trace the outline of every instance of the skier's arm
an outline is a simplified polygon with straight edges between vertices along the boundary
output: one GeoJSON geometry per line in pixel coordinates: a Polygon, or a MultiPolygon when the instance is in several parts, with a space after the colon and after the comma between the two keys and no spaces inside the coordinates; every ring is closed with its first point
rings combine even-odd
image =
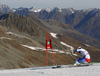
{"type": "Polygon", "coordinates": [[[73,55],[77,52],[77,48],[74,52],[73,51],[71,55],[73,55]]]}
{"type": "Polygon", "coordinates": [[[77,51],[77,48],[73,53],[74,55],[77,51]]]}

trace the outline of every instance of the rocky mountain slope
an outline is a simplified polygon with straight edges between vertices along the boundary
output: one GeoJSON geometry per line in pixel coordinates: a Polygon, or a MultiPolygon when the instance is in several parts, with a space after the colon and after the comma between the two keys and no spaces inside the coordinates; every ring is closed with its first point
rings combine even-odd
{"type": "Polygon", "coordinates": [[[89,45],[94,46],[99,48],[100,46],[99,45],[100,41],[91,37],[84,34],[82,34],[78,32],[74,29],[70,26],[72,25],[62,23],[57,21],[51,20],[44,20],[45,24],[46,24],[44,28],[45,28],[53,32],[66,35],[67,36],[69,36],[77,40],[89,45]]]}
{"type": "Polygon", "coordinates": [[[96,9],[95,9],[91,11],[79,22],[74,28],[80,32],[84,34],[92,36],[94,38],[96,38],[100,40],[100,31],[99,33],[100,27],[100,21],[99,23],[100,19],[100,10],[96,9]]]}
{"type": "MultiPolygon", "coordinates": [[[[35,51],[40,49],[39,48],[39,47],[45,49],[45,43],[47,30],[46,32],[45,29],[40,26],[34,21],[32,19],[21,16],[15,15],[11,13],[12,14],[8,14],[7,17],[3,18],[1,18],[2,20],[0,22],[0,55],[1,53],[0,57],[1,61],[0,62],[0,68],[2,69],[19,68],[32,67],[41,66],[45,66],[46,53],[44,49],[44,51],[35,51]],[[37,49],[32,50],[26,47],[22,46],[23,45],[31,46],[33,47],[37,47],[37,49]]],[[[57,64],[66,64],[73,63],[73,59],[71,57],[69,58],[70,55],[66,56],[68,55],[64,54],[66,55],[58,53],[56,54],[55,55],[55,60],[57,64]],[[67,61],[70,60],[72,61],[67,61]],[[67,60],[65,59],[69,59],[67,60]],[[60,59],[57,59],[58,58],[60,59]]],[[[69,49],[68,47],[64,47],[64,45],[60,44],[59,40],[57,40],[53,38],[52,37],[53,43],[53,45],[55,49],[59,49],[64,51],[66,51],[62,49],[69,49]]],[[[49,60],[48,65],[52,65],[52,56],[49,52],[49,60]]],[[[0,17],[6,16],[7,15],[4,15],[0,17]]]]}

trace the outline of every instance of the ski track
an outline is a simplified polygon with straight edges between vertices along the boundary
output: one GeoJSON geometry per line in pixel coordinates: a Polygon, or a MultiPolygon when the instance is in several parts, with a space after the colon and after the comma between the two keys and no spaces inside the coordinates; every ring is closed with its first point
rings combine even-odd
{"type": "Polygon", "coordinates": [[[98,65],[94,64],[96,65],[81,67],[77,67],[67,68],[63,68],[51,69],[47,68],[49,69],[38,69],[32,70],[31,68],[19,69],[4,70],[1,70],[0,72],[0,76],[100,76],[100,64],[98,65]]]}

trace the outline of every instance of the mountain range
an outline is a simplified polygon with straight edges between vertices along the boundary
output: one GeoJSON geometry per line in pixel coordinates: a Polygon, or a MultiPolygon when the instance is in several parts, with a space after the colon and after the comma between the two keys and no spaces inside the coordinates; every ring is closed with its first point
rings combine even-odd
{"type": "MultiPolygon", "coordinates": [[[[91,56],[91,62],[100,62],[100,54],[99,56],[100,50],[100,43],[99,36],[100,36],[98,31],[99,29],[99,9],[78,10],[72,8],[68,9],[62,9],[55,7],[57,8],[51,9],[38,9],[31,7],[33,8],[26,8],[20,7],[22,8],[14,9],[12,10],[14,11],[4,12],[2,13],[0,17],[0,55],[1,62],[0,60],[0,68],[2,69],[19,68],[32,67],[41,66],[45,66],[45,48],[46,34],[49,33],[53,33],[52,38],[53,44],[53,48],[56,49],[58,49],[58,52],[56,51],[54,55],[56,64],[60,65],[63,64],[71,64],[79,57],[75,56],[74,55],[74,59],[70,54],[70,53],[72,50],[71,48],[73,47],[75,49],[80,46],[81,46],[87,50],[88,50],[91,56]],[[93,36],[90,35],[91,31],[93,31],[93,36]],[[90,29],[87,28],[87,30],[84,28],[89,27],[90,29]],[[96,35],[95,36],[95,30],[97,30],[96,33],[96,35]],[[96,36],[97,35],[98,35],[98,39],[96,36]],[[92,24],[91,25],[91,26],[88,25],[92,24]],[[87,22],[89,21],[90,23],[87,22]],[[34,12],[33,10],[34,8],[34,12]]],[[[52,65],[52,55],[49,50],[49,56],[48,65],[52,65]]],[[[10,6],[9,9],[11,9],[10,6]]]]}
{"type": "Polygon", "coordinates": [[[78,10],[73,13],[69,14],[66,14],[66,15],[61,12],[60,12],[57,10],[49,12],[49,13],[45,11],[42,11],[38,13],[35,13],[35,15],[41,19],[51,19],[55,20],[68,24],[70,24],[73,28],[81,33],[88,35],[92,37],[100,40],[100,33],[96,31],[100,30],[99,28],[100,26],[99,25],[100,23],[99,22],[100,10],[95,8],[96,9],[81,11],[83,10],[78,10]]]}
{"type": "Polygon", "coordinates": [[[99,12],[100,10],[96,8],[92,9],[94,8],[88,9],[78,10],[71,8],[61,9],[56,7],[52,9],[37,9],[32,7],[32,8],[27,9],[25,8],[20,9],[22,10],[17,10],[15,13],[15,14],[27,16],[33,12],[32,11],[32,9],[34,13],[38,18],[43,19],[51,19],[56,20],[62,22],[66,24],[70,24],[73,28],[81,33],[88,35],[92,37],[100,40],[100,33],[96,31],[100,30],[99,29],[98,27],[100,27],[99,24],[99,17],[100,13],[99,12]],[[88,29],[84,28],[86,27],[90,28],[88,29]],[[22,11],[24,11],[24,13],[23,15],[22,11]],[[28,14],[28,15],[25,15],[25,13],[28,14]],[[26,9],[27,11],[26,13],[25,11],[26,9]],[[37,11],[37,12],[34,11],[38,10],[37,11]],[[95,27],[95,28],[93,27],[94,25],[95,27]],[[38,11],[39,10],[41,11],[38,11]]]}
{"type": "MultiPolygon", "coordinates": [[[[46,11],[47,10],[42,10],[39,12],[34,12],[35,15],[46,22],[47,24],[49,20],[50,23],[50,20],[51,22],[52,20],[54,24],[56,22],[57,23],[56,21],[58,21],[62,22],[70,26],[73,26],[70,28],[73,28],[78,31],[79,29],[77,28],[81,25],[77,23],[79,23],[84,19],[85,21],[84,17],[90,13],[90,12],[98,10],[96,11],[99,11],[99,9],[95,9],[81,10],[77,10],[73,12],[75,13],[70,12],[70,14],[67,13],[66,16],[64,12],[59,11],[59,8],[56,8],[54,9],[50,12],[46,11]],[[55,21],[54,22],[53,20],[57,20],[55,21]]],[[[82,42],[87,44],[91,45],[91,44],[96,47],[98,47],[100,46],[95,46],[95,41],[97,45],[98,45],[98,43],[100,38],[97,38],[98,37],[96,36],[100,36],[99,33],[98,31],[98,33],[96,32],[92,33],[94,34],[94,36],[89,34],[88,33],[89,37],[88,35],[86,38],[84,34],[82,37],[82,35],[77,32],[78,33],[73,33],[75,32],[71,33],[67,32],[63,31],[59,33],[63,33],[69,36],[82,42]],[[99,39],[96,41],[92,39],[92,38],[93,37],[97,39],[99,39]],[[89,36],[91,36],[91,39],[90,37],[89,36]]],[[[28,16],[32,13],[29,9],[25,8],[21,10],[18,10],[14,13],[16,14],[25,16],[29,17],[28,16]],[[24,14],[23,12],[24,10],[24,14]]],[[[87,35],[87,34],[83,32],[80,30],[79,32],[87,35]]],[[[88,30],[86,30],[90,32],[93,30],[88,30]]],[[[82,28],[84,32],[85,28],[84,29],[82,28]]],[[[82,22],[84,23],[84,21],[82,22]]],[[[86,25],[82,25],[84,26],[86,25]]],[[[96,29],[92,29],[94,30],[96,29]]],[[[51,28],[52,30],[52,27],[51,28]]],[[[56,29],[57,31],[57,28],[56,29]]]]}

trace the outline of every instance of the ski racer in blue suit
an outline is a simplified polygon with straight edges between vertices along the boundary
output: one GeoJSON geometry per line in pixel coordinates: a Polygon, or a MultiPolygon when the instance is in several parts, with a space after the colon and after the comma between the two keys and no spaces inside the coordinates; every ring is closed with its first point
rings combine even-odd
{"type": "Polygon", "coordinates": [[[78,52],[80,52],[82,54],[83,58],[79,58],[74,64],[74,66],[76,66],[80,64],[81,63],[89,63],[90,61],[90,56],[87,50],[84,49],[80,47],[76,49],[73,53],[74,54],[78,52]]]}

